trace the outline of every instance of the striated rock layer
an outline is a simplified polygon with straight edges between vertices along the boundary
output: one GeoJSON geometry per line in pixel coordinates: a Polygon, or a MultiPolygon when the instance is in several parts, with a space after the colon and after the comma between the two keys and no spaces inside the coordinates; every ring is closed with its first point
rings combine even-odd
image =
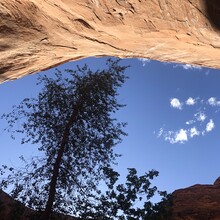
{"type": "Polygon", "coordinates": [[[220,37],[218,27],[220,9],[218,6],[220,1],[216,0],[104,0],[9,0],[0,0],[0,83],[9,79],[15,79],[22,76],[49,68],[68,61],[93,56],[143,57],[158,60],[172,62],[179,62],[216,68],[220,68],[220,37]]]}
{"type": "Polygon", "coordinates": [[[219,220],[220,218],[220,176],[215,182],[213,185],[201,185],[199,184],[183,189],[176,190],[173,194],[172,220],[219,220]]]}

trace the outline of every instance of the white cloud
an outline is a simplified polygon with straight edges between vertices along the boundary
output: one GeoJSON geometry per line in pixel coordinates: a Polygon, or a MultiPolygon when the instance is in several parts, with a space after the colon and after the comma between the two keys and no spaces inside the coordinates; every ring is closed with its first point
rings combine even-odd
{"type": "Polygon", "coordinates": [[[190,129],[190,136],[192,139],[195,135],[196,136],[200,135],[200,132],[194,127],[190,129]]]}
{"type": "Polygon", "coordinates": [[[202,67],[200,66],[198,66],[187,64],[181,66],[183,67],[183,68],[187,70],[190,69],[190,70],[195,69],[202,69],[202,67]]]}
{"type": "Polygon", "coordinates": [[[176,143],[174,138],[172,137],[171,132],[169,135],[169,133],[165,135],[164,134],[165,141],[167,141],[171,143],[171,144],[175,144],[176,143]]]}
{"type": "Polygon", "coordinates": [[[138,58],[139,61],[142,62],[142,63],[143,68],[146,64],[150,62],[150,60],[146,58],[138,58]]]}
{"type": "Polygon", "coordinates": [[[208,100],[208,104],[212,106],[220,106],[220,101],[218,101],[217,102],[216,97],[210,97],[208,100]]]}
{"type": "Polygon", "coordinates": [[[207,124],[206,123],[206,128],[203,130],[199,131],[195,126],[188,129],[181,128],[180,130],[176,131],[165,131],[164,128],[160,128],[160,129],[157,136],[158,138],[162,137],[166,141],[170,142],[171,144],[175,144],[179,143],[182,144],[186,142],[191,138],[193,138],[196,136],[200,136],[200,135],[204,136],[206,133],[210,132],[214,129],[215,125],[213,120],[211,118],[207,124]]]}
{"type": "MultiPolygon", "coordinates": [[[[185,123],[181,129],[177,130],[165,130],[164,127],[160,129],[156,136],[159,138],[163,137],[162,138],[172,144],[174,144],[178,143],[182,144],[197,136],[204,136],[215,128],[215,124],[213,119],[211,119],[209,114],[208,109],[212,107],[216,107],[215,112],[215,113],[219,111],[220,111],[220,98],[219,100],[215,97],[209,97],[211,98],[205,100],[201,98],[198,97],[194,98],[190,97],[183,102],[182,102],[177,98],[171,98],[170,101],[170,106],[173,108],[181,110],[184,109],[182,108],[187,109],[186,106],[192,106],[196,105],[196,106],[200,105],[200,107],[196,109],[195,108],[195,113],[191,119],[187,121],[185,121],[185,123]]],[[[190,109],[193,110],[193,108],[190,109]]],[[[180,112],[183,113],[183,111],[180,112]]],[[[189,113],[188,111],[187,114],[189,113]]]]}
{"type": "Polygon", "coordinates": [[[209,119],[211,120],[207,123],[206,128],[206,132],[209,132],[213,130],[215,126],[215,125],[212,119],[209,119]]]}
{"type": "Polygon", "coordinates": [[[205,121],[206,117],[205,113],[199,112],[194,115],[198,121],[203,122],[205,121]]]}
{"type": "Polygon", "coordinates": [[[171,144],[175,144],[179,143],[182,144],[188,141],[190,139],[188,138],[193,138],[194,136],[198,136],[202,134],[202,132],[198,131],[196,127],[193,127],[189,129],[183,129],[183,128],[177,131],[163,131],[165,130],[161,128],[159,132],[158,133],[157,137],[163,137],[165,141],[167,141],[171,143],[171,144]]]}
{"type": "Polygon", "coordinates": [[[176,64],[178,65],[174,65],[173,68],[181,67],[186,70],[191,70],[196,69],[201,70],[202,68],[203,67],[199,66],[188,64],[176,64]]]}
{"type": "Polygon", "coordinates": [[[183,142],[188,140],[187,135],[187,131],[183,129],[180,129],[178,133],[177,131],[175,138],[175,142],[178,143],[178,142],[183,143],[183,142]]]}
{"type": "Polygon", "coordinates": [[[176,143],[174,142],[174,138],[172,137],[174,132],[170,131],[166,132],[167,133],[164,132],[163,136],[166,142],[167,141],[168,141],[172,144],[176,143]]]}
{"type": "Polygon", "coordinates": [[[215,106],[216,104],[216,98],[214,97],[212,97],[208,99],[208,104],[212,106],[215,106]]]}
{"type": "Polygon", "coordinates": [[[171,107],[176,108],[180,110],[182,109],[182,103],[180,103],[179,99],[175,98],[171,98],[173,99],[170,99],[170,103],[171,107]]]}
{"type": "Polygon", "coordinates": [[[159,131],[158,136],[159,137],[161,136],[166,140],[164,141],[168,141],[172,144],[181,143],[181,144],[187,141],[188,140],[187,131],[188,130],[180,129],[180,130],[176,132],[172,131],[165,132],[163,129],[161,134],[161,130],[159,131]]]}
{"type": "Polygon", "coordinates": [[[191,97],[189,97],[186,101],[186,105],[192,106],[196,104],[196,100],[191,97]]]}

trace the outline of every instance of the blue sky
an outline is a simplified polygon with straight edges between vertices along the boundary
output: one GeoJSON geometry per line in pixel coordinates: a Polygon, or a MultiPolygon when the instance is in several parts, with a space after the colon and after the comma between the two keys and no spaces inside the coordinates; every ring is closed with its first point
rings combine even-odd
{"type": "MultiPolygon", "coordinates": [[[[212,184],[217,177],[220,176],[220,164],[219,160],[220,148],[220,71],[206,68],[198,68],[187,65],[164,63],[142,59],[124,59],[121,63],[132,66],[125,73],[130,77],[120,90],[119,101],[128,105],[117,113],[118,120],[128,122],[126,129],[128,136],[124,138],[124,142],[116,147],[116,151],[124,155],[118,161],[117,169],[121,174],[122,178],[126,176],[127,168],[135,167],[140,175],[151,169],[159,170],[160,174],[154,183],[157,185],[160,190],[166,190],[169,192],[198,183],[203,184],[212,184]]],[[[35,97],[40,89],[36,85],[37,74],[21,78],[23,79],[4,83],[0,85],[0,96],[1,102],[0,115],[11,110],[12,105],[17,105],[24,97],[35,97]]],[[[2,131],[6,125],[3,121],[0,121],[0,150],[1,148],[0,160],[1,164],[7,164],[16,166],[20,166],[18,158],[21,154],[28,157],[36,154],[36,146],[26,145],[20,145],[20,139],[10,140],[10,134],[2,131]]],[[[89,58],[75,62],[67,63],[57,68],[61,70],[68,68],[72,68],[77,64],[82,65],[86,63],[93,68],[102,67],[106,58],[89,58]]],[[[55,71],[52,69],[44,72],[50,75],[55,71]]]]}

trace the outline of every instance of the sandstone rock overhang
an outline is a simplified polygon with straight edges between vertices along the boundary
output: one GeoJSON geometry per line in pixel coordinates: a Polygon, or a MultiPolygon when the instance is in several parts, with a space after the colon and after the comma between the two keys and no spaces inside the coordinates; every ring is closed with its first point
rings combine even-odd
{"type": "Polygon", "coordinates": [[[216,68],[220,68],[220,49],[219,14],[218,0],[127,0],[32,0],[0,0],[0,82],[15,79],[25,75],[41,71],[58,65],[67,61],[71,61],[93,56],[115,56],[124,58],[133,57],[143,57],[156,60],[171,62],[177,62],[216,68]]]}

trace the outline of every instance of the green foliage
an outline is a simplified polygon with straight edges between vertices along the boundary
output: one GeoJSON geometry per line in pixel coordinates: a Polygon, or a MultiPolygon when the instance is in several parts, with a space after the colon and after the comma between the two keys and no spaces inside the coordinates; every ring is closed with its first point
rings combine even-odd
{"type": "Polygon", "coordinates": [[[19,105],[14,107],[11,113],[2,115],[2,118],[7,120],[9,126],[8,131],[12,133],[12,137],[19,132],[22,136],[21,144],[29,143],[37,146],[40,154],[28,160],[22,157],[23,168],[14,168],[3,166],[0,173],[10,172],[8,176],[0,182],[0,189],[12,189],[10,193],[13,197],[20,201],[29,207],[40,211],[45,209],[51,186],[51,180],[54,175],[54,170],[57,169],[58,175],[55,179],[56,192],[53,202],[53,211],[75,214],[77,212],[74,207],[74,203],[78,197],[82,196],[95,189],[99,181],[104,178],[103,168],[111,165],[119,155],[115,154],[113,150],[114,146],[121,142],[123,136],[127,134],[122,130],[126,124],[119,122],[113,117],[115,112],[125,105],[118,104],[117,97],[118,95],[117,90],[124,82],[126,78],[124,72],[127,67],[119,65],[120,60],[108,60],[106,64],[106,69],[102,70],[93,71],[86,65],[81,68],[79,67],[75,70],[66,70],[65,76],[58,69],[52,77],[39,75],[38,83],[43,87],[37,98],[26,98],[19,105]],[[60,156],[60,161],[56,159],[60,156]]]}

